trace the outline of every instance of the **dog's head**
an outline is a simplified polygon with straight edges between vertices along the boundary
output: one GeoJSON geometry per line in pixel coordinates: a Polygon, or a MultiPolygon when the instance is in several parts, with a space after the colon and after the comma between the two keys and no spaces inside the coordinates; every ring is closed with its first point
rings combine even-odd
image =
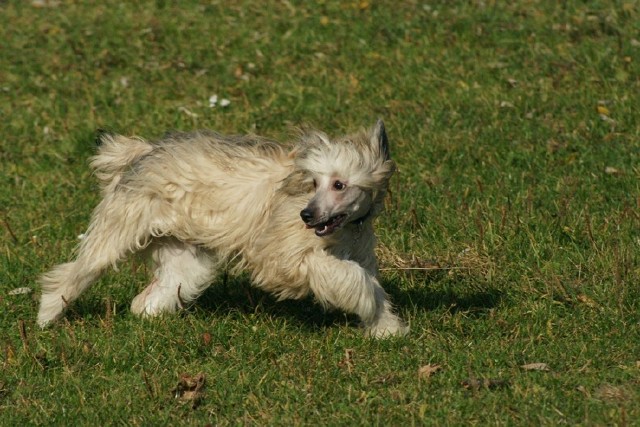
{"type": "Polygon", "coordinates": [[[382,210],[383,202],[389,180],[395,170],[395,164],[390,158],[388,141],[383,122],[379,120],[372,129],[334,140],[321,133],[313,133],[305,137],[300,147],[295,153],[296,173],[300,183],[313,191],[313,195],[307,205],[299,214],[308,228],[315,230],[315,234],[322,237],[330,235],[349,223],[362,223],[373,218],[382,210]]]}

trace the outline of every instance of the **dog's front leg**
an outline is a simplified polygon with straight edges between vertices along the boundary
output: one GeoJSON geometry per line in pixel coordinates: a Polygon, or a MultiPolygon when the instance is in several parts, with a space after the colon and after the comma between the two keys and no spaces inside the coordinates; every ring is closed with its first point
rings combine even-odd
{"type": "Polygon", "coordinates": [[[309,283],[312,291],[321,304],[338,308],[348,312],[357,314],[361,319],[368,335],[378,338],[394,335],[404,335],[408,332],[408,328],[398,316],[394,314],[386,293],[376,278],[356,262],[348,260],[342,260],[322,252],[317,252],[307,256],[306,265],[309,276],[309,283]]]}

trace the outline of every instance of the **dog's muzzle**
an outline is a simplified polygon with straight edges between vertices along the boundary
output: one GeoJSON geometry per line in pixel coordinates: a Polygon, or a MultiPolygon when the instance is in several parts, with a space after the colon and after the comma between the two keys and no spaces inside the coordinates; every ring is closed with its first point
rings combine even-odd
{"type": "Polygon", "coordinates": [[[305,224],[308,224],[313,221],[314,215],[313,211],[311,209],[305,208],[300,213],[300,215],[302,219],[305,224]]]}
{"type": "Polygon", "coordinates": [[[328,236],[333,233],[336,229],[340,227],[347,216],[346,214],[340,214],[332,217],[325,221],[314,221],[315,215],[311,209],[305,208],[299,213],[306,226],[306,227],[315,229],[315,234],[320,237],[328,236]]]}

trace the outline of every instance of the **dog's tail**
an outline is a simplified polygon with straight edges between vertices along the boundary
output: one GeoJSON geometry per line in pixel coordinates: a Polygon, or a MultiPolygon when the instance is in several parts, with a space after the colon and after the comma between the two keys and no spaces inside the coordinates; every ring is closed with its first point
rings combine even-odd
{"type": "Polygon", "coordinates": [[[104,132],[100,132],[96,139],[98,150],[97,154],[93,156],[90,163],[103,189],[109,188],[113,188],[117,185],[125,171],[129,169],[134,162],[152,151],[155,146],[141,138],[133,137],[126,137],[121,135],[104,132]]]}

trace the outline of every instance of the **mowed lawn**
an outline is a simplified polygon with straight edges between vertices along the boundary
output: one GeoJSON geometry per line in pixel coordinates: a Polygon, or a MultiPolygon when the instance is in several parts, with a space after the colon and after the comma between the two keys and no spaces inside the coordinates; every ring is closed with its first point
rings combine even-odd
{"type": "Polygon", "coordinates": [[[0,425],[577,425],[640,425],[640,5],[633,1],[265,1],[23,1],[0,1],[0,425]],[[141,320],[128,313],[129,302],[146,284],[149,272],[142,259],[131,258],[85,293],[60,323],[42,331],[35,323],[39,293],[37,277],[53,265],[69,260],[100,195],[88,165],[97,128],[154,138],[171,129],[211,128],[224,133],[255,133],[284,140],[295,136],[297,127],[311,125],[336,136],[372,124],[383,117],[399,170],[392,183],[385,214],[377,221],[381,280],[412,331],[407,337],[376,341],[364,338],[354,319],[339,312],[325,312],[311,300],[280,302],[250,286],[247,276],[224,275],[188,311],[154,320],[141,320]]]}

